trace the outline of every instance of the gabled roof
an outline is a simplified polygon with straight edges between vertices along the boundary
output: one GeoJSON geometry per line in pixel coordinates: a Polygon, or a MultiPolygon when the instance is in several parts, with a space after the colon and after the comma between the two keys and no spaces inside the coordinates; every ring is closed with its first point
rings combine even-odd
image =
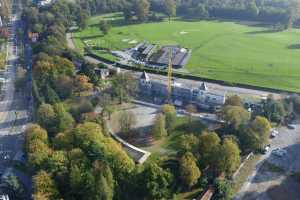
{"type": "Polygon", "coordinates": [[[199,89],[205,91],[209,90],[208,89],[208,88],[204,82],[200,85],[199,89]]]}
{"type": "Polygon", "coordinates": [[[144,71],[141,76],[140,79],[143,79],[147,81],[150,81],[150,79],[147,73],[144,71]]]}

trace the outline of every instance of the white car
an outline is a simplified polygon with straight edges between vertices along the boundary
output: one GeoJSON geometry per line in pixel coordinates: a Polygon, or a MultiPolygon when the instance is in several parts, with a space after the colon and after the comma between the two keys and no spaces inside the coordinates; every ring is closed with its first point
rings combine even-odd
{"type": "Polygon", "coordinates": [[[276,156],[281,157],[285,156],[287,152],[285,152],[287,151],[279,148],[275,148],[277,149],[272,150],[272,154],[276,156]]]}
{"type": "Polygon", "coordinates": [[[275,138],[279,133],[278,131],[273,129],[272,131],[271,129],[271,135],[270,136],[271,138],[275,138]]]}

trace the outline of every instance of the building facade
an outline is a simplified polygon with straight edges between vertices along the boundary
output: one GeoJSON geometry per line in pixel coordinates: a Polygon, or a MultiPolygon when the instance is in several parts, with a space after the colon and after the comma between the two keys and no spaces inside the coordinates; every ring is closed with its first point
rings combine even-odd
{"type": "MultiPolygon", "coordinates": [[[[173,80],[172,88],[170,96],[173,103],[178,106],[181,106],[189,104],[196,104],[199,108],[203,108],[208,109],[224,105],[226,97],[224,93],[216,92],[218,91],[213,91],[208,88],[205,83],[201,83],[198,87],[193,87],[174,82],[173,80]]],[[[168,101],[168,93],[167,84],[166,80],[150,79],[149,75],[145,72],[143,72],[140,78],[139,83],[139,90],[142,95],[152,97],[158,99],[162,102],[168,101]]]]}

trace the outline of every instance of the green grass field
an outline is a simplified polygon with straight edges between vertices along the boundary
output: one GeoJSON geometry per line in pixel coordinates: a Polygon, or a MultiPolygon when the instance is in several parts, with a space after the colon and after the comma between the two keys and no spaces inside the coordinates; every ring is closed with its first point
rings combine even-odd
{"type": "Polygon", "coordinates": [[[186,67],[186,71],[199,76],[218,80],[222,80],[233,83],[242,83],[259,86],[300,92],[300,30],[296,29],[280,32],[274,32],[265,27],[251,26],[244,25],[234,22],[208,21],[187,21],[176,19],[170,22],[166,21],[156,23],[134,24],[125,24],[121,16],[117,14],[92,17],[89,21],[89,26],[84,30],[73,34],[75,43],[78,48],[83,49],[84,45],[84,41],[96,46],[108,48],[114,50],[118,50],[134,46],[131,42],[140,42],[146,40],[158,44],[179,44],[183,47],[192,49],[192,56],[186,67]],[[100,18],[104,18],[110,21],[113,26],[108,35],[103,36],[98,25],[100,18]]]}

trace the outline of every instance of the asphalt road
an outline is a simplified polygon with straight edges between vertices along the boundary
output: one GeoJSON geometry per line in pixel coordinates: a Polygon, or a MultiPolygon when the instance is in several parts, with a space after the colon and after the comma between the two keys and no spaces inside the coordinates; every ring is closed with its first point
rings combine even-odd
{"type": "Polygon", "coordinates": [[[28,95],[29,93],[23,90],[24,91],[17,92],[14,84],[16,76],[16,70],[19,59],[17,42],[16,33],[16,27],[20,27],[21,23],[19,13],[12,13],[11,22],[12,24],[10,30],[11,34],[10,34],[7,46],[7,61],[6,70],[1,76],[6,79],[2,89],[2,95],[3,97],[0,102],[0,173],[2,174],[12,167],[12,163],[11,161],[18,152],[22,151],[23,143],[24,140],[23,133],[26,127],[29,122],[29,114],[28,110],[29,106],[28,95]]]}
{"type": "Polygon", "coordinates": [[[263,156],[257,164],[253,174],[249,177],[247,182],[243,186],[236,198],[236,200],[278,200],[282,199],[293,200],[300,200],[299,192],[300,188],[300,181],[292,177],[295,175],[293,174],[300,173],[300,158],[299,154],[300,150],[300,119],[295,121],[296,129],[292,130],[285,127],[278,128],[279,134],[276,138],[271,140],[271,149],[267,154],[263,156]],[[286,151],[286,154],[283,156],[277,156],[272,153],[272,149],[280,148],[286,151]],[[274,167],[271,168],[265,167],[266,163],[274,167]]]}

